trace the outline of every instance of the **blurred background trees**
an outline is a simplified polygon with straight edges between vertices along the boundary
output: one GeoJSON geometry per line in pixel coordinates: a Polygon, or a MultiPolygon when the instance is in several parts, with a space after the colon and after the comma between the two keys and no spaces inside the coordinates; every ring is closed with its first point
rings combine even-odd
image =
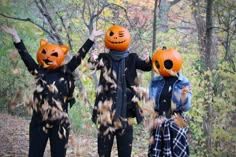
{"type": "MultiPolygon", "coordinates": [[[[141,1],[131,0],[69,0],[65,1],[61,0],[26,0],[22,1],[14,0],[0,0],[0,24],[15,26],[30,53],[34,58],[38,48],[40,38],[45,38],[54,43],[59,44],[67,44],[70,48],[70,55],[74,54],[87,38],[94,27],[106,31],[111,25],[116,24],[121,25],[129,29],[132,37],[130,51],[139,54],[141,58],[146,49],[152,54],[155,50],[164,46],[176,48],[181,54],[184,62],[183,64],[182,73],[190,79],[193,91],[192,110],[188,113],[190,129],[190,143],[191,153],[193,157],[206,156],[223,157],[232,156],[236,154],[236,124],[234,120],[236,117],[236,83],[236,64],[236,8],[236,0],[145,0],[141,1]]],[[[34,86],[34,81],[24,66],[12,43],[12,39],[1,31],[0,33],[1,38],[0,43],[0,107],[1,111],[28,117],[25,107],[28,103],[29,97],[31,97],[34,86]]],[[[72,121],[74,130],[80,133],[90,134],[94,135],[95,128],[92,124],[90,120],[98,74],[92,72],[88,70],[87,60],[85,59],[81,66],[77,68],[76,75],[76,90],[77,104],[70,110],[70,114],[72,121]]],[[[148,89],[149,82],[153,74],[140,74],[140,85],[148,89]]],[[[101,38],[96,41],[94,48],[101,53],[107,51],[104,46],[103,39],[101,38]]],[[[143,126],[137,126],[135,138],[138,139],[143,136],[143,126]]],[[[143,143],[147,145],[147,141],[143,143]]]]}

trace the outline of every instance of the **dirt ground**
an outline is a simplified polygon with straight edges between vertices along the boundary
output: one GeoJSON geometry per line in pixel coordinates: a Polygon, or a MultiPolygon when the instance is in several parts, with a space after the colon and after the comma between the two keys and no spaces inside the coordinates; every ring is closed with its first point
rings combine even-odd
{"type": "MultiPolygon", "coordinates": [[[[8,115],[9,114],[0,113],[0,157],[27,157],[28,155],[29,143],[29,120],[26,120],[20,117],[8,115]]],[[[83,136],[76,136],[72,133],[71,137],[70,135],[69,147],[67,151],[67,156],[70,157],[95,157],[99,156],[95,153],[97,152],[96,147],[97,149],[96,142],[96,138],[83,136]],[[89,151],[88,148],[88,143],[90,143],[89,147],[89,151]]],[[[44,154],[45,157],[50,157],[50,150],[49,141],[48,144],[44,154]]]]}
{"type": "MultiPolygon", "coordinates": [[[[30,121],[17,116],[13,116],[8,114],[2,113],[0,113],[0,157],[27,157],[28,155],[29,143],[29,123],[30,121]]],[[[96,139],[97,138],[83,135],[76,135],[73,133],[71,133],[69,142],[68,144],[67,157],[98,157],[97,150],[97,144],[96,139]]],[[[139,148],[141,141],[139,140],[135,142],[139,145],[134,145],[133,148],[132,156],[135,157],[143,157],[147,156],[146,153],[147,150],[143,150],[139,148]]],[[[44,157],[50,157],[50,150],[49,141],[48,144],[44,154],[44,157]]],[[[111,157],[117,157],[116,145],[114,144],[114,145],[111,157]]]]}

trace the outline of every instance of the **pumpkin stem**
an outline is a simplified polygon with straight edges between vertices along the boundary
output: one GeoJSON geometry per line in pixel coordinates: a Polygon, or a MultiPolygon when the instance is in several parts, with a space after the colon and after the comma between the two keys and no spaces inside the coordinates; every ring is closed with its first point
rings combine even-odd
{"type": "Polygon", "coordinates": [[[162,50],[166,50],[168,48],[165,46],[163,46],[162,50]]]}

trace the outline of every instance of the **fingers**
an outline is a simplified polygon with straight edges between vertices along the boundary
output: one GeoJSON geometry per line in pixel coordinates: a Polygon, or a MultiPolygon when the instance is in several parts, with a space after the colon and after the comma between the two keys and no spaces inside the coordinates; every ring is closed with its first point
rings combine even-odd
{"type": "Polygon", "coordinates": [[[89,37],[90,40],[94,41],[95,37],[97,37],[102,35],[105,33],[101,30],[98,30],[98,31],[95,29],[93,29],[93,30],[89,37]]]}
{"type": "Polygon", "coordinates": [[[4,31],[6,31],[7,27],[4,25],[0,25],[0,29],[4,31]]]}
{"type": "Polygon", "coordinates": [[[191,91],[191,86],[184,86],[182,89],[182,94],[185,94],[191,91]]]}
{"type": "Polygon", "coordinates": [[[147,64],[149,62],[150,58],[148,49],[144,49],[144,52],[142,56],[142,60],[144,60],[147,64]]]}
{"type": "Polygon", "coordinates": [[[2,30],[7,33],[12,35],[16,32],[14,28],[11,28],[5,25],[2,25],[0,26],[1,30],[2,30]]]}
{"type": "Polygon", "coordinates": [[[94,37],[100,36],[104,34],[105,33],[101,30],[93,30],[94,37]]]}

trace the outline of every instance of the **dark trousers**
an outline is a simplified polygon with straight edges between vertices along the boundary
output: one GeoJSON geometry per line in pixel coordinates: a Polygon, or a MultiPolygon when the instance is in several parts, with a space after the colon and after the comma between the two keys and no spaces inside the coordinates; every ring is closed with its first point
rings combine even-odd
{"type": "Polygon", "coordinates": [[[133,134],[133,127],[129,125],[127,125],[127,127],[123,129],[116,130],[115,132],[109,132],[109,133],[105,135],[103,134],[104,132],[107,128],[103,127],[102,126],[98,135],[98,153],[100,157],[110,157],[114,138],[116,136],[118,152],[118,156],[121,157],[131,157],[132,148],[133,134]]]}
{"type": "MultiPolygon", "coordinates": [[[[50,140],[50,143],[51,157],[65,157],[66,155],[66,147],[65,147],[68,142],[69,133],[69,129],[70,128],[66,129],[66,137],[64,136],[60,139],[58,134],[59,126],[57,125],[53,125],[53,127],[49,129],[47,133],[44,131],[43,130],[43,125],[41,124],[33,123],[35,122],[31,121],[30,126],[30,130],[29,137],[30,135],[29,144],[29,157],[43,157],[43,156],[48,139],[50,140]]],[[[61,128],[61,133],[63,136],[63,132],[61,128]]]]}

